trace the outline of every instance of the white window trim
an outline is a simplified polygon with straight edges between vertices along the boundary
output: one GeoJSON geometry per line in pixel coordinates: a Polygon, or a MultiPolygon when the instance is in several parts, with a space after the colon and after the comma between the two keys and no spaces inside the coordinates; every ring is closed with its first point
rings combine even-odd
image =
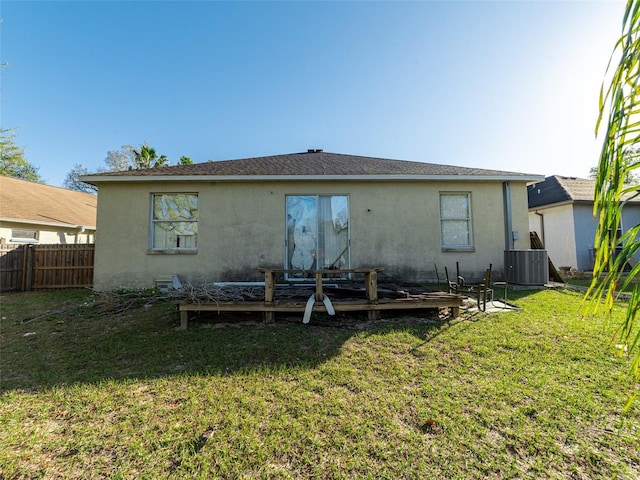
{"type": "Polygon", "coordinates": [[[15,228],[11,230],[11,237],[9,241],[10,243],[31,244],[39,244],[39,231],[35,230],[15,228]],[[14,236],[14,232],[33,232],[35,235],[35,237],[24,237],[14,236]]]}
{"type": "Polygon", "coordinates": [[[197,234],[196,237],[196,248],[191,247],[187,248],[180,247],[158,248],[154,247],[154,230],[156,222],[165,222],[168,220],[154,220],[154,200],[155,196],[164,195],[195,195],[198,201],[198,219],[191,221],[197,224],[199,223],[199,213],[200,209],[199,196],[198,192],[151,192],[149,199],[149,229],[148,248],[147,253],[152,255],[159,254],[196,254],[198,250],[197,243],[197,234]]]}
{"type": "Polygon", "coordinates": [[[9,241],[10,243],[31,244],[39,244],[39,240],[37,239],[28,238],[12,237],[9,241]]]}
{"type": "Polygon", "coordinates": [[[441,247],[442,251],[475,251],[473,229],[473,220],[472,197],[471,192],[467,191],[441,191],[439,194],[439,215],[440,227],[441,247]],[[454,220],[456,221],[465,220],[468,226],[469,244],[453,245],[444,245],[443,228],[443,222],[449,220],[454,220]],[[468,217],[442,218],[442,197],[448,195],[466,195],[468,200],[468,217]]]}

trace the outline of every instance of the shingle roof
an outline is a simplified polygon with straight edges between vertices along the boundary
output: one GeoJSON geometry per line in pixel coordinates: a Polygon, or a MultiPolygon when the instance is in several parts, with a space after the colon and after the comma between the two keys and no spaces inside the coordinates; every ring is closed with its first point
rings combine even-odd
{"type": "Polygon", "coordinates": [[[532,175],[520,173],[417,162],[323,152],[318,149],[309,152],[219,161],[213,161],[197,164],[103,173],[82,177],[90,182],[99,182],[101,177],[193,176],[311,176],[417,175],[426,176],[498,176],[521,177],[524,181],[532,175]]]}
{"type": "Polygon", "coordinates": [[[0,175],[0,219],[9,220],[27,221],[38,223],[82,226],[95,228],[96,220],[97,196],[38,183],[31,182],[0,175]]]}
{"type": "Polygon", "coordinates": [[[528,200],[529,208],[533,208],[566,202],[589,203],[593,203],[595,191],[595,180],[561,176],[556,175],[554,176],[546,177],[543,182],[539,182],[528,187],[528,200]]]}
{"type": "Polygon", "coordinates": [[[542,182],[537,183],[528,187],[528,203],[530,208],[570,201],[592,201],[593,199],[595,181],[591,180],[572,177],[549,176],[542,182]]]}

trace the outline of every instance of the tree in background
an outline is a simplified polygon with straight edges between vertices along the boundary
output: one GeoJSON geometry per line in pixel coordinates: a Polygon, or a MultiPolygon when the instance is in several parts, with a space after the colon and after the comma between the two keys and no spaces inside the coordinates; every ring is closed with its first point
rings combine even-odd
{"type": "Polygon", "coordinates": [[[629,262],[640,250],[640,225],[636,225],[620,236],[617,229],[621,226],[622,211],[627,201],[640,195],[640,185],[624,184],[628,174],[633,174],[640,166],[639,161],[640,105],[639,101],[640,93],[640,0],[628,0],[623,19],[622,35],[616,44],[606,72],[611,77],[603,82],[599,103],[599,114],[596,125],[596,135],[606,114],[605,134],[597,171],[594,204],[594,214],[599,221],[594,245],[596,250],[593,278],[587,294],[596,313],[604,302],[604,308],[611,314],[617,291],[633,286],[631,297],[628,303],[625,321],[617,333],[616,341],[624,345],[631,356],[630,380],[633,392],[626,407],[630,408],[638,394],[637,386],[640,379],[640,330],[636,319],[640,305],[640,286],[637,282],[640,271],[640,263],[629,262]],[[618,54],[620,59],[614,70],[613,57],[618,54]],[[635,263],[625,276],[625,269],[630,263],[635,263]]]}
{"type": "MultiPolygon", "coordinates": [[[[633,162],[638,162],[638,154],[640,153],[640,149],[636,148],[630,148],[625,154],[625,172],[624,184],[636,184],[640,183],[640,176],[636,173],[633,172],[634,169],[639,167],[637,166],[633,166],[633,162]]],[[[589,172],[589,178],[593,179],[597,179],[598,171],[599,167],[596,166],[591,168],[589,172]]]]}
{"type": "Polygon", "coordinates": [[[0,129],[0,175],[36,182],[43,183],[43,180],[38,173],[38,168],[26,160],[23,148],[19,147],[15,144],[15,134],[12,129],[0,129]]]}
{"type": "Polygon", "coordinates": [[[138,169],[143,169],[168,166],[168,158],[164,155],[158,156],[154,148],[151,147],[144,143],[139,149],[133,149],[134,157],[134,167],[138,169]]]}
{"type": "Polygon", "coordinates": [[[97,194],[97,187],[93,185],[83,182],[78,178],[81,176],[90,174],[88,169],[79,164],[74,164],[73,168],[67,175],[64,181],[64,187],[75,191],[93,194],[97,194]]]}
{"type": "MultiPolygon", "coordinates": [[[[169,166],[169,159],[164,155],[158,156],[155,149],[144,142],[139,148],[129,145],[124,145],[118,150],[108,151],[104,162],[106,167],[97,169],[97,172],[91,172],[80,164],[75,164],[72,170],[68,173],[64,183],[65,187],[78,191],[90,193],[96,193],[96,188],[81,181],[80,182],[79,177],[93,173],[99,173],[113,171],[122,171],[134,169],[142,169],[169,166]]],[[[176,165],[184,165],[193,164],[192,158],[182,155],[176,165]]]]}
{"type": "Polygon", "coordinates": [[[99,171],[121,171],[133,169],[142,169],[168,166],[168,158],[164,155],[158,156],[154,148],[144,143],[138,148],[131,145],[123,145],[120,150],[111,151],[107,152],[107,156],[105,160],[106,170],[102,169],[99,171]]]}
{"type": "Polygon", "coordinates": [[[107,151],[107,156],[104,161],[107,169],[100,169],[97,171],[122,171],[130,169],[128,168],[133,168],[135,156],[133,152],[135,147],[128,145],[123,145],[120,150],[107,151]]]}

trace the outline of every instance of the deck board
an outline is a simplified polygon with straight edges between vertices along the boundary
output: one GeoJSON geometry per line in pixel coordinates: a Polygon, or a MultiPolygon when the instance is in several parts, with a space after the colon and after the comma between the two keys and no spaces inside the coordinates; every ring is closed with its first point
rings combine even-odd
{"type": "MultiPolygon", "coordinates": [[[[407,298],[388,299],[380,298],[374,303],[365,299],[343,300],[332,300],[333,309],[337,312],[351,312],[360,311],[375,312],[393,310],[412,310],[442,308],[449,309],[451,316],[455,318],[459,315],[459,309],[463,302],[464,296],[438,292],[411,296],[407,298]]],[[[183,300],[176,302],[180,313],[181,323],[181,328],[187,328],[188,316],[189,312],[260,312],[273,314],[278,313],[304,313],[306,306],[306,301],[299,301],[298,300],[275,300],[271,302],[257,301],[209,302],[194,302],[183,300]]],[[[327,312],[326,306],[320,302],[316,302],[312,308],[313,312],[327,312]]]]}

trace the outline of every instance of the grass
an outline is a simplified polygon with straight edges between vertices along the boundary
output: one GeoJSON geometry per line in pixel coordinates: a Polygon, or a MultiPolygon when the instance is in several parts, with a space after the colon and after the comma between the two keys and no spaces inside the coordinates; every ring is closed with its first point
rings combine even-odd
{"type": "Polygon", "coordinates": [[[636,404],[625,416],[621,412],[628,394],[620,377],[629,361],[610,339],[624,312],[619,308],[610,322],[579,318],[580,295],[569,291],[509,292],[509,300],[522,308],[516,312],[469,316],[448,323],[420,317],[400,317],[357,328],[337,328],[280,321],[270,326],[254,321],[223,326],[193,322],[185,333],[174,330],[179,321],[171,302],[132,301],[120,310],[88,291],[14,293],[1,295],[0,386],[0,478],[449,478],[453,479],[494,478],[628,478],[640,478],[639,409],[636,404]]]}
{"type": "MultiPolygon", "coordinates": [[[[564,278],[565,284],[571,286],[582,287],[582,289],[587,289],[591,285],[592,279],[591,277],[579,278],[571,278],[567,277],[564,278]]],[[[620,293],[631,293],[638,282],[637,280],[633,280],[629,285],[622,289],[622,281],[617,287],[617,291],[620,293]]],[[[627,278],[624,274],[621,279],[623,281],[627,278]]]]}

